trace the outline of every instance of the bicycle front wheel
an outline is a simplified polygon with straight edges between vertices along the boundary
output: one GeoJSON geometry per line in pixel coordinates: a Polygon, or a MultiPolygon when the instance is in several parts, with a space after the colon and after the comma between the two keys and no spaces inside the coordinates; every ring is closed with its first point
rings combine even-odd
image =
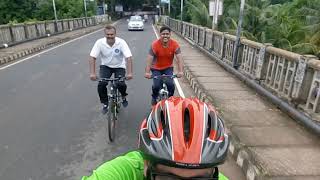
{"type": "Polygon", "coordinates": [[[110,142],[114,142],[115,138],[115,132],[117,116],[116,112],[117,110],[117,106],[116,104],[112,102],[109,110],[108,113],[108,134],[109,140],[110,142]]]}
{"type": "Polygon", "coordinates": [[[117,89],[117,94],[116,92],[117,96],[117,101],[116,105],[117,103],[116,110],[116,111],[114,112],[119,113],[120,107],[121,109],[121,104],[122,100],[121,99],[121,95],[119,91],[117,89]]]}

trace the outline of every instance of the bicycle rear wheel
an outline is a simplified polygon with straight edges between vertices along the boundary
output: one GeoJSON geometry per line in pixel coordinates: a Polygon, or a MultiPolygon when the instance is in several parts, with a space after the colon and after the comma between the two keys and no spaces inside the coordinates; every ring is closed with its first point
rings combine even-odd
{"type": "Polygon", "coordinates": [[[110,108],[108,112],[108,134],[109,140],[110,142],[114,142],[115,138],[115,132],[117,116],[116,110],[117,112],[117,105],[113,102],[110,103],[111,106],[109,106],[110,108]]]}

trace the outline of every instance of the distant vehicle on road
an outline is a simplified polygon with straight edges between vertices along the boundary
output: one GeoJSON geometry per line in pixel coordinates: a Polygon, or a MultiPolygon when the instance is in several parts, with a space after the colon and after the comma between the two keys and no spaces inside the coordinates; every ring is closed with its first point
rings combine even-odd
{"type": "Polygon", "coordinates": [[[142,17],[138,15],[135,16],[131,16],[130,19],[126,20],[128,21],[128,28],[129,32],[131,30],[139,30],[143,31],[144,29],[144,21],[146,20],[142,19],[142,17]]]}
{"type": "Polygon", "coordinates": [[[146,23],[148,20],[148,15],[146,14],[143,16],[145,21],[146,23]]]}

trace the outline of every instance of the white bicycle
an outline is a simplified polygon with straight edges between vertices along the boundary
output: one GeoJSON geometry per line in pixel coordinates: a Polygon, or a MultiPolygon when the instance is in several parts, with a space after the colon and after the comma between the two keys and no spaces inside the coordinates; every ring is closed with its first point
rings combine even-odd
{"type": "Polygon", "coordinates": [[[169,97],[169,93],[167,88],[166,81],[169,79],[177,78],[177,75],[173,74],[175,75],[168,75],[162,74],[164,75],[156,76],[152,76],[152,79],[160,79],[162,82],[162,87],[159,91],[159,95],[157,99],[157,102],[162,101],[160,100],[167,99],[169,97]]]}

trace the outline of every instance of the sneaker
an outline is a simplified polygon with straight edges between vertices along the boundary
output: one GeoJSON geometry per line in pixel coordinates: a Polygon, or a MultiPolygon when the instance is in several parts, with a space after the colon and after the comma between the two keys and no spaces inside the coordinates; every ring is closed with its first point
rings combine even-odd
{"type": "Polygon", "coordinates": [[[102,114],[106,114],[108,111],[108,104],[104,104],[102,108],[102,112],[101,110],[102,114]]]}
{"type": "Polygon", "coordinates": [[[123,107],[127,107],[128,106],[128,102],[125,96],[123,97],[122,98],[122,103],[123,107]]]}
{"type": "Polygon", "coordinates": [[[153,106],[157,104],[157,100],[153,98],[152,97],[151,104],[153,106]]]}

